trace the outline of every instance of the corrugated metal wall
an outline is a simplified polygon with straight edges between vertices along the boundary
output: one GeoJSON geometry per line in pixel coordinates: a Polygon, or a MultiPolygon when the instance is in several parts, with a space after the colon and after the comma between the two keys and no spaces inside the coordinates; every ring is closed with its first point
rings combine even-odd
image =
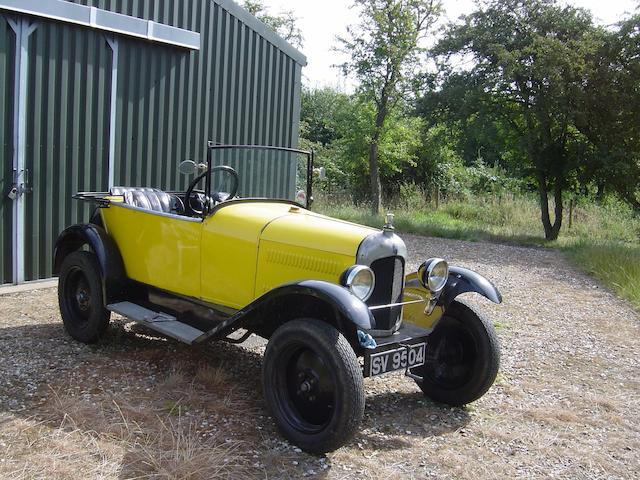
{"type": "MultiPolygon", "coordinates": [[[[298,132],[300,64],[211,0],[78,0],[74,2],[200,32],[202,48],[199,52],[118,36],[119,52],[115,160],[115,185],[146,185],[169,189],[183,187],[185,179],[177,174],[177,165],[183,159],[204,160],[207,142],[296,146],[298,132]]],[[[27,162],[33,192],[26,197],[26,280],[50,277],[53,245],[59,232],[69,224],[88,220],[89,207],[71,199],[73,193],[84,190],[106,190],[108,183],[108,161],[111,52],[103,33],[80,27],[39,19],[38,27],[29,40],[27,162]]],[[[4,77],[0,114],[4,118],[1,156],[5,183],[11,168],[11,94],[5,91],[13,85],[13,33],[3,20],[0,29],[0,75],[4,77]]],[[[11,282],[10,201],[3,200],[0,216],[2,231],[0,238],[0,283],[11,282]]],[[[291,162],[271,162],[269,188],[294,196],[291,162]]],[[[265,186],[261,182],[244,180],[245,194],[265,194],[252,189],[250,185],[265,186]]],[[[252,172],[262,180],[267,163],[252,172]]]]}
{"type": "Polygon", "coordinates": [[[27,136],[26,167],[33,192],[26,195],[25,207],[26,211],[25,236],[26,244],[25,279],[47,278],[52,274],[51,256],[58,233],[69,225],[88,221],[91,205],[70,199],[73,193],[80,191],[105,191],[108,187],[108,156],[111,53],[102,33],[59,23],[42,22],[30,37],[27,98],[27,136]]]}
{"type": "Polygon", "coordinates": [[[1,123],[0,128],[0,257],[0,284],[12,282],[12,201],[5,196],[13,181],[12,161],[13,141],[12,135],[13,115],[13,97],[15,37],[4,16],[0,16],[0,119],[1,123]]]}
{"type": "Polygon", "coordinates": [[[294,123],[294,88],[299,79],[300,67],[296,62],[211,0],[185,0],[178,2],[162,0],[84,0],[75,2],[155,21],[201,33],[201,52],[168,48],[128,38],[119,38],[119,90],[117,98],[116,183],[123,185],[153,185],[168,189],[177,188],[181,179],[177,174],[176,165],[184,159],[205,160],[207,140],[230,144],[259,144],[289,146],[297,140],[297,132],[292,131],[294,123]]]}

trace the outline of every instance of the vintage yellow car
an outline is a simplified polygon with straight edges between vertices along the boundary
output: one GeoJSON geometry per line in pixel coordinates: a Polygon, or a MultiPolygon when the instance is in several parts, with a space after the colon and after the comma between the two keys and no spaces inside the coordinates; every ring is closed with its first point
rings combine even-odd
{"type": "Polygon", "coordinates": [[[407,248],[394,231],[391,214],[380,230],[330,218],[310,211],[313,158],[311,152],[273,147],[215,145],[207,144],[206,163],[182,162],[180,172],[195,176],[184,192],[166,192],[155,188],[117,187],[108,192],[79,193],[75,197],[98,204],[89,223],[70,226],[60,234],[55,246],[54,267],[59,277],[59,306],[66,331],[79,342],[96,342],[106,331],[112,311],[187,344],[216,340],[243,342],[252,332],[268,340],[262,370],[263,393],[268,408],[283,436],[306,451],[329,452],[348,442],[358,429],[365,408],[363,378],[399,370],[414,379],[426,396],[438,402],[461,405],[474,401],[490,389],[499,368],[499,346],[492,324],[472,307],[456,299],[461,293],[476,292],[499,304],[500,292],[481,275],[437,258],[426,259],[417,272],[406,274],[407,248]],[[274,161],[286,154],[306,161],[302,168],[289,167],[288,188],[272,189],[272,194],[258,198],[241,194],[248,183],[241,175],[257,175],[247,164],[271,154],[274,161]],[[221,184],[214,188],[214,178],[222,177],[221,184]]]}

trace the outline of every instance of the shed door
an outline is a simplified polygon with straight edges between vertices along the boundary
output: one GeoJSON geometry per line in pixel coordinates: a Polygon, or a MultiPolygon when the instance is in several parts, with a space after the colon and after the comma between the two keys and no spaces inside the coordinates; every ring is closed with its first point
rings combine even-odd
{"type": "Polygon", "coordinates": [[[104,191],[108,189],[108,163],[111,63],[111,51],[103,34],[71,25],[42,21],[29,39],[29,51],[26,144],[26,179],[32,191],[25,196],[25,281],[52,277],[52,253],[58,233],[71,224],[87,222],[90,217],[91,205],[70,198],[79,191],[104,191]]]}

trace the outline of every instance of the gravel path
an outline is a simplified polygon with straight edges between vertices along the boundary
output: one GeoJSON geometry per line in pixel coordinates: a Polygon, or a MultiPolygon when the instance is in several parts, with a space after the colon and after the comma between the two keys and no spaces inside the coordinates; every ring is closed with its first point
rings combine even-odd
{"type": "Polygon", "coordinates": [[[465,409],[442,407],[423,398],[414,383],[398,373],[366,380],[367,406],[361,432],[351,444],[325,457],[308,456],[280,439],[264,409],[259,380],[262,344],[253,342],[242,348],[221,344],[191,348],[155,336],[116,318],[105,342],[89,347],[69,340],[61,328],[55,289],[0,295],[0,476],[8,478],[123,478],[156,474],[178,478],[188,470],[200,469],[194,478],[218,476],[244,478],[429,478],[640,478],[640,318],[629,305],[569,264],[558,251],[404,235],[414,269],[426,257],[441,256],[456,264],[478,271],[494,281],[503,294],[504,303],[496,306],[476,295],[467,296],[490,316],[496,325],[502,346],[502,365],[496,384],[482,399],[465,409]],[[181,455],[170,455],[186,431],[192,441],[181,455]]]}

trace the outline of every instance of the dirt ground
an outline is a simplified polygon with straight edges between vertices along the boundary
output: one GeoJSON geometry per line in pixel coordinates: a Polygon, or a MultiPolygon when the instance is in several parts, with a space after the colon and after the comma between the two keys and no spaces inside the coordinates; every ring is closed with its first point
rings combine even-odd
{"type": "Polygon", "coordinates": [[[560,253],[551,250],[406,236],[413,269],[428,256],[443,256],[452,263],[473,269],[492,279],[503,293],[504,303],[498,306],[472,294],[467,299],[484,309],[496,325],[502,346],[502,363],[497,382],[482,399],[465,408],[452,408],[427,401],[411,380],[397,373],[365,381],[367,406],[361,431],[349,445],[324,457],[308,455],[281,439],[266,411],[260,387],[261,343],[255,341],[240,347],[219,343],[191,348],[161,337],[115,317],[105,341],[90,347],[71,340],[63,331],[54,288],[0,296],[0,478],[343,478],[515,478],[614,479],[640,478],[640,318],[627,304],[566,262],[560,253]]]}

